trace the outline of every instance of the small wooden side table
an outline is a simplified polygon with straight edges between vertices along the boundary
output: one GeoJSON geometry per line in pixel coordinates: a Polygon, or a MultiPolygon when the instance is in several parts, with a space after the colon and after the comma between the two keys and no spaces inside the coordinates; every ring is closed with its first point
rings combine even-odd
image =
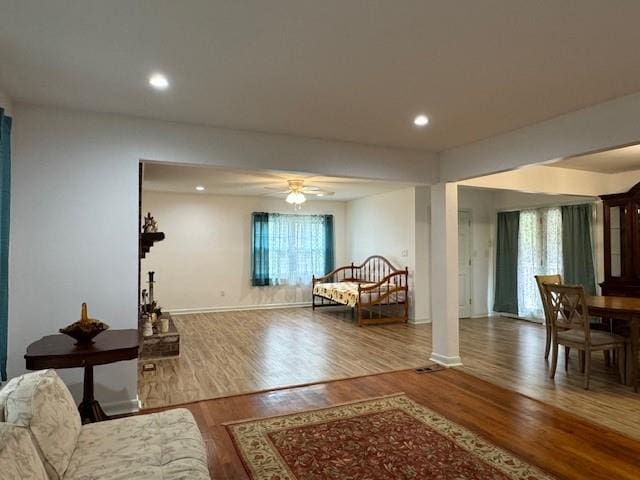
{"type": "Polygon", "coordinates": [[[65,334],[58,334],[46,336],[28,346],[25,356],[26,368],[30,370],[76,368],[80,367],[84,368],[83,398],[78,408],[83,423],[107,420],[107,416],[94,396],[94,390],[93,367],[138,358],[139,347],[138,330],[134,329],[126,330],[107,330],[94,337],[94,344],[79,346],[75,345],[75,340],[65,334]]]}

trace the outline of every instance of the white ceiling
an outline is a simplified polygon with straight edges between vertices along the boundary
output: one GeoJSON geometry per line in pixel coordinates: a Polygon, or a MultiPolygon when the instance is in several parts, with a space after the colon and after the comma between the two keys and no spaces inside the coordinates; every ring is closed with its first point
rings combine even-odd
{"type": "Polygon", "coordinates": [[[253,0],[239,1],[205,0],[176,1],[84,0],[0,0],[0,84],[18,101],[220,126],[433,150],[460,145],[640,90],[640,3],[636,0],[605,1],[599,0],[461,0],[448,2],[431,0],[253,0]],[[169,92],[152,92],[145,83],[149,73],[156,70],[167,72],[173,84],[169,92]],[[410,124],[414,115],[422,111],[431,116],[432,124],[421,131],[410,124]]]}
{"type": "Polygon", "coordinates": [[[548,165],[548,166],[590,171],[604,173],[617,173],[640,170],[640,145],[635,145],[617,149],[596,153],[568,158],[548,165]]]}
{"type": "Polygon", "coordinates": [[[346,201],[413,186],[408,184],[320,176],[302,173],[269,171],[264,172],[222,169],[218,168],[163,164],[145,163],[143,189],[148,191],[171,192],[175,193],[259,196],[283,198],[287,195],[279,192],[287,190],[287,179],[304,179],[306,185],[313,185],[334,193],[334,195],[323,197],[308,196],[308,200],[333,201],[346,201]],[[205,187],[205,191],[199,192],[194,189],[199,185],[205,187]]]}

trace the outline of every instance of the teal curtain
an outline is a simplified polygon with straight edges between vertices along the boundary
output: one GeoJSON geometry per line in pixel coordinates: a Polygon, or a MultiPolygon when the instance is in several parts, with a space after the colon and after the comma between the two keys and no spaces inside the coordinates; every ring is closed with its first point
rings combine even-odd
{"type": "Polygon", "coordinates": [[[324,258],[325,262],[324,269],[324,274],[327,274],[334,270],[335,266],[334,234],[334,226],[333,215],[325,215],[324,218],[324,239],[325,249],[324,258]]]}
{"type": "Polygon", "coordinates": [[[495,292],[494,304],[493,311],[500,312],[518,314],[518,276],[517,271],[518,257],[519,211],[513,212],[498,212],[497,218],[496,263],[495,292]]]}
{"type": "Polygon", "coordinates": [[[10,152],[10,140],[12,119],[4,114],[4,110],[0,107],[0,374],[2,381],[7,380],[7,347],[8,325],[8,299],[9,235],[10,205],[11,169],[10,152]]]}
{"type": "Polygon", "coordinates": [[[269,267],[269,214],[261,212],[254,212],[252,215],[252,267],[251,282],[253,286],[266,286],[270,284],[269,267]]]}
{"type": "Polygon", "coordinates": [[[586,295],[595,295],[596,289],[592,242],[592,205],[588,204],[561,206],[562,218],[562,234],[563,268],[564,282],[568,284],[583,285],[586,295]]]}
{"type": "Polygon", "coordinates": [[[253,286],[284,285],[308,285],[311,281],[312,276],[321,276],[333,270],[335,263],[334,240],[334,224],[332,215],[312,215],[286,214],[255,212],[252,216],[252,271],[251,282],[253,286]]]}

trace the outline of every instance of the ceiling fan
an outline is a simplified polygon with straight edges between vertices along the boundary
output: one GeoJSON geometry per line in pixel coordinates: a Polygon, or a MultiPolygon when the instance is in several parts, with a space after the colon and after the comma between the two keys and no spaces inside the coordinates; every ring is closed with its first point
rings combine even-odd
{"type": "MultiPolygon", "coordinates": [[[[288,188],[287,190],[281,190],[276,193],[287,194],[286,198],[286,202],[293,205],[298,210],[306,200],[306,195],[311,195],[321,197],[334,195],[334,192],[323,189],[320,187],[312,185],[304,185],[304,180],[300,179],[290,179],[292,180],[287,180],[288,188]]],[[[264,187],[271,190],[279,189],[280,187],[275,188],[271,187],[264,187]]]]}

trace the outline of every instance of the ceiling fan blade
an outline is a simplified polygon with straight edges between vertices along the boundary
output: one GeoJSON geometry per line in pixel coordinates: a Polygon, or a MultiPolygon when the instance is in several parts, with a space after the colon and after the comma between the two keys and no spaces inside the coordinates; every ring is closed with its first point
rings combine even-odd
{"type": "Polygon", "coordinates": [[[331,196],[335,194],[335,192],[321,190],[310,192],[302,192],[306,194],[320,197],[331,196]]]}
{"type": "Polygon", "coordinates": [[[283,190],[283,187],[264,187],[264,189],[269,190],[270,190],[275,193],[289,193],[290,190],[287,189],[283,190]]]}

